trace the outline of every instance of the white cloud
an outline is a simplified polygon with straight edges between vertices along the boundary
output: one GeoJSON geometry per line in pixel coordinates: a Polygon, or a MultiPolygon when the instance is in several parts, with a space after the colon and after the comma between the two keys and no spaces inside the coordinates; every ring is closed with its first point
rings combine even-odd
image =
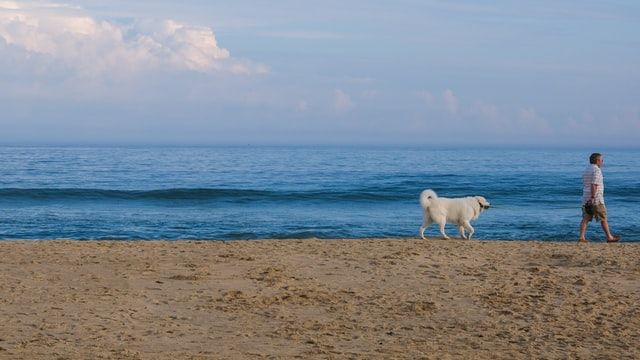
{"type": "Polygon", "coordinates": [[[355,106],[351,98],[348,94],[343,91],[339,89],[335,91],[334,96],[334,108],[339,111],[346,111],[350,110],[355,106]]]}
{"type": "Polygon", "coordinates": [[[551,128],[546,120],[538,115],[534,109],[530,108],[521,109],[518,113],[516,125],[521,129],[535,131],[537,132],[546,133],[551,131],[551,128]]]}
{"type": "Polygon", "coordinates": [[[454,92],[450,89],[446,89],[440,97],[436,97],[431,92],[424,90],[416,92],[418,98],[426,107],[426,117],[438,117],[446,114],[455,117],[456,122],[451,122],[449,126],[463,126],[468,129],[485,133],[502,134],[548,134],[553,132],[551,124],[532,107],[520,108],[504,108],[497,105],[479,100],[474,101],[470,104],[460,103],[454,92]]]}
{"type": "Polygon", "coordinates": [[[532,107],[511,110],[503,109],[494,104],[478,101],[469,109],[468,114],[480,129],[496,134],[500,133],[505,134],[548,134],[552,132],[549,122],[538,114],[532,107]]]}
{"type": "Polygon", "coordinates": [[[16,10],[20,9],[19,5],[15,2],[11,1],[0,1],[0,9],[15,10],[16,10]]]}
{"type": "Polygon", "coordinates": [[[432,92],[425,90],[418,91],[416,95],[421,102],[425,105],[428,110],[432,110],[443,111],[449,115],[456,116],[460,112],[460,108],[458,99],[452,90],[448,89],[443,91],[441,96],[435,96],[432,92]]]}
{"type": "Polygon", "coordinates": [[[443,93],[443,98],[445,107],[448,112],[452,115],[456,115],[458,112],[458,100],[456,96],[454,94],[452,90],[448,89],[443,93]]]}
{"type": "Polygon", "coordinates": [[[0,39],[14,48],[21,49],[27,54],[36,54],[52,61],[62,63],[77,71],[80,75],[92,77],[125,73],[126,74],[149,70],[184,70],[208,73],[254,74],[269,72],[266,66],[232,58],[228,50],[219,46],[213,30],[207,27],[182,24],[172,20],[156,21],[137,20],[130,24],[97,19],[79,9],[59,4],[48,4],[29,2],[0,1],[0,39]]]}
{"type": "Polygon", "coordinates": [[[598,134],[632,134],[640,130],[640,107],[634,106],[623,107],[616,110],[612,110],[604,114],[599,115],[590,111],[586,111],[581,115],[569,118],[567,122],[567,128],[575,133],[589,129],[598,129],[598,134]]]}
{"type": "Polygon", "coordinates": [[[486,129],[489,129],[493,131],[503,131],[508,127],[508,122],[500,108],[494,104],[478,101],[469,109],[469,115],[479,123],[486,129]]]}

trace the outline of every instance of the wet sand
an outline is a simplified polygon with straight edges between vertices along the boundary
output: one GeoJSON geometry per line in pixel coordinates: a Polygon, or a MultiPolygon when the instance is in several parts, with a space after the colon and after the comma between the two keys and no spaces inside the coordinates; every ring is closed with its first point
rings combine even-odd
{"type": "Polygon", "coordinates": [[[212,241],[0,241],[0,359],[238,359],[285,358],[427,359],[640,358],[640,244],[566,243],[543,242],[388,239],[361,239],[353,240],[274,240],[218,242],[212,241]]]}

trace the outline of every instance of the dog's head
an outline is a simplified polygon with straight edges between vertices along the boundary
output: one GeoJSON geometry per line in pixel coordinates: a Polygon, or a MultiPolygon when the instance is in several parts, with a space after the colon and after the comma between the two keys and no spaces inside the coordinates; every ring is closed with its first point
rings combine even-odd
{"type": "Polygon", "coordinates": [[[478,202],[481,210],[485,210],[490,208],[490,204],[484,197],[480,196],[475,196],[475,198],[478,202]]]}

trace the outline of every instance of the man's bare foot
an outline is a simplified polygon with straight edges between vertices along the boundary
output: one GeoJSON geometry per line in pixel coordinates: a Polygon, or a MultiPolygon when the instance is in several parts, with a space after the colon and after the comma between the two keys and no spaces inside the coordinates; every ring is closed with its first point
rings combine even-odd
{"type": "Polygon", "coordinates": [[[614,235],[612,238],[607,240],[608,243],[611,243],[620,241],[621,237],[618,235],[614,235]]]}
{"type": "Polygon", "coordinates": [[[582,238],[577,241],[580,243],[588,243],[589,241],[583,238],[582,238]]]}

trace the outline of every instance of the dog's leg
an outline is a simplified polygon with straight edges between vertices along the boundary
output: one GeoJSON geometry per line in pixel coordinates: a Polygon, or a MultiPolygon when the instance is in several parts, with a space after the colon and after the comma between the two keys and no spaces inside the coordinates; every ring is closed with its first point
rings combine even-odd
{"type": "Polygon", "coordinates": [[[421,227],[420,228],[420,235],[422,239],[426,239],[424,235],[424,232],[426,229],[431,223],[432,222],[428,219],[425,219],[421,227]]]}
{"type": "Polygon", "coordinates": [[[467,239],[470,240],[474,232],[474,228],[471,225],[469,221],[466,221],[464,224],[464,226],[469,232],[467,239]]]}
{"type": "Polygon", "coordinates": [[[461,238],[466,239],[465,229],[464,226],[461,225],[460,224],[458,228],[461,236],[461,238]]]}
{"type": "Polygon", "coordinates": [[[442,235],[444,239],[449,239],[445,232],[445,222],[441,222],[440,224],[439,222],[440,228],[440,232],[442,235]]]}

